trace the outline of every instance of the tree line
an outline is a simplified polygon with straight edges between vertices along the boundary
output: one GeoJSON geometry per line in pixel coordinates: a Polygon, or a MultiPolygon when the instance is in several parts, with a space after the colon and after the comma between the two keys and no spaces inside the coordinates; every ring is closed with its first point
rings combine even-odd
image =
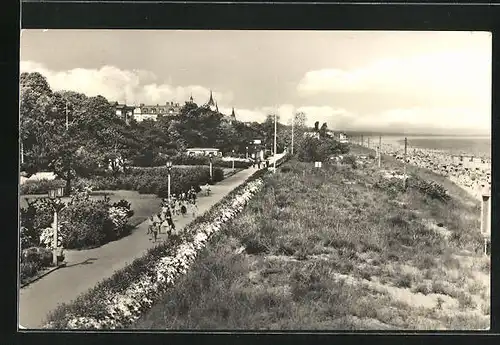
{"type": "MultiPolygon", "coordinates": [[[[272,148],[274,139],[274,114],[269,114],[263,123],[234,121],[231,124],[223,120],[222,114],[188,101],[181,107],[179,116],[159,116],[157,121],[149,120],[138,122],[133,119],[127,123],[116,115],[115,105],[102,96],[89,97],[81,93],[67,90],[53,91],[44,76],[37,72],[20,74],[20,135],[22,160],[21,169],[28,176],[40,171],[52,171],[59,177],[66,181],[66,191],[70,190],[72,181],[78,176],[84,177],[106,173],[110,166],[113,173],[118,173],[117,159],[121,159],[129,165],[139,162],[154,165],[154,160],[161,156],[173,156],[184,152],[187,147],[211,147],[218,148],[223,152],[245,153],[246,149],[254,139],[262,139],[262,144],[257,149],[272,148]]],[[[277,146],[279,151],[291,145],[291,123],[285,125],[278,122],[278,133],[277,146]]],[[[295,142],[299,143],[307,129],[305,113],[297,113],[295,117],[295,142]]]]}

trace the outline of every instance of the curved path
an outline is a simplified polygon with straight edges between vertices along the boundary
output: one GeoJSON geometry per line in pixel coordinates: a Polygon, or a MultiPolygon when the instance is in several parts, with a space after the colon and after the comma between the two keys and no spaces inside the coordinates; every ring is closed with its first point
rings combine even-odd
{"type": "MultiPolygon", "coordinates": [[[[28,329],[41,328],[48,313],[53,310],[61,303],[68,303],[81,294],[95,286],[100,281],[111,276],[115,271],[124,267],[135,259],[141,256],[154,245],[147,234],[147,222],[142,222],[129,236],[93,249],[68,252],[66,256],[67,266],[54,271],[45,277],[21,289],[19,293],[19,324],[28,329]]],[[[231,191],[242,183],[258,169],[252,168],[241,171],[212,186],[210,196],[202,196],[198,198],[198,214],[204,213],[231,191]]],[[[177,217],[176,227],[181,229],[193,220],[192,216],[177,217]]],[[[165,235],[160,235],[159,240],[163,239],[165,235]]]]}

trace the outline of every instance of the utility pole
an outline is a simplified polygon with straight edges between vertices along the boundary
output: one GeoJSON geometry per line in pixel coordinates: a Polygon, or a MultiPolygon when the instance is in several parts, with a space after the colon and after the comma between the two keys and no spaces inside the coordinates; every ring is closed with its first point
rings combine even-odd
{"type": "Polygon", "coordinates": [[[381,165],[381,148],[382,138],[383,137],[379,136],[379,140],[378,153],[378,166],[380,169],[381,165]]]}
{"type": "Polygon", "coordinates": [[[21,164],[24,164],[24,150],[22,138],[21,139],[21,143],[20,141],[21,149],[21,164]]]}
{"type": "Polygon", "coordinates": [[[403,178],[404,176],[404,181],[403,186],[405,190],[406,188],[406,178],[407,166],[406,168],[407,162],[407,137],[405,137],[404,145],[405,143],[404,150],[404,171],[403,178]]]}
{"type": "Polygon", "coordinates": [[[277,110],[274,115],[274,151],[274,174],[276,171],[276,162],[277,138],[277,110]]]}
{"type": "Polygon", "coordinates": [[[66,102],[66,111],[65,109],[66,117],[66,131],[68,131],[69,124],[68,119],[69,121],[68,116],[68,102],[66,102]]]}
{"type": "Polygon", "coordinates": [[[292,114],[292,126],[291,143],[291,155],[293,155],[294,151],[294,122],[295,114],[292,114]]]}

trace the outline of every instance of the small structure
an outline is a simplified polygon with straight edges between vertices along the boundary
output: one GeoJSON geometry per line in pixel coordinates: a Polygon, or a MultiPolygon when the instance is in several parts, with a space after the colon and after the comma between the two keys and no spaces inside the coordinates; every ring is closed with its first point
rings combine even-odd
{"type": "Polygon", "coordinates": [[[213,148],[188,148],[187,151],[188,155],[198,155],[207,156],[211,153],[215,156],[222,156],[222,154],[219,149],[213,148]]]}
{"type": "Polygon", "coordinates": [[[339,142],[342,143],[347,143],[349,142],[346,134],[342,133],[339,133],[339,142]]]}
{"type": "Polygon", "coordinates": [[[491,192],[489,186],[485,186],[482,191],[481,210],[481,233],[484,239],[485,245],[485,254],[487,254],[487,245],[491,238],[491,192]]]}

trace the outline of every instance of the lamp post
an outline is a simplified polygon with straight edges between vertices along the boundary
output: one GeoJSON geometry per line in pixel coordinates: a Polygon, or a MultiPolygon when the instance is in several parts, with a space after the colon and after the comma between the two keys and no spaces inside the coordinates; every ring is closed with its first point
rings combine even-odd
{"type": "Polygon", "coordinates": [[[276,162],[277,138],[277,112],[275,112],[274,117],[274,163],[274,174],[276,171],[276,162]]]}
{"type": "Polygon", "coordinates": [[[171,177],[172,161],[170,160],[168,160],[166,164],[167,165],[168,179],[168,202],[170,206],[171,196],[171,177]]]}
{"type": "Polygon", "coordinates": [[[235,159],[234,154],[235,156],[235,151],[233,148],[232,153],[232,168],[233,172],[235,168],[235,159]]]}
{"type": "Polygon", "coordinates": [[[212,168],[213,158],[213,154],[211,151],[209,154],[210,173],[210,182],[213,183],[213,173],[212,168]]]}
{"type": "MultiPolygon", "coordinates": [[[[66,206],[62,203],[60,198],[64,195],[64,190],[61,186],[61,188],[53,189],[49,190],[48,196],[51,201],[51,204],[54,212],[54,216],[53,231],[54,229],[53,238],[53,262],[54,266],[58,266],[58,213],[66,206]]],[[[62,254],[62,249],[61,252],[62,254]]]]}

